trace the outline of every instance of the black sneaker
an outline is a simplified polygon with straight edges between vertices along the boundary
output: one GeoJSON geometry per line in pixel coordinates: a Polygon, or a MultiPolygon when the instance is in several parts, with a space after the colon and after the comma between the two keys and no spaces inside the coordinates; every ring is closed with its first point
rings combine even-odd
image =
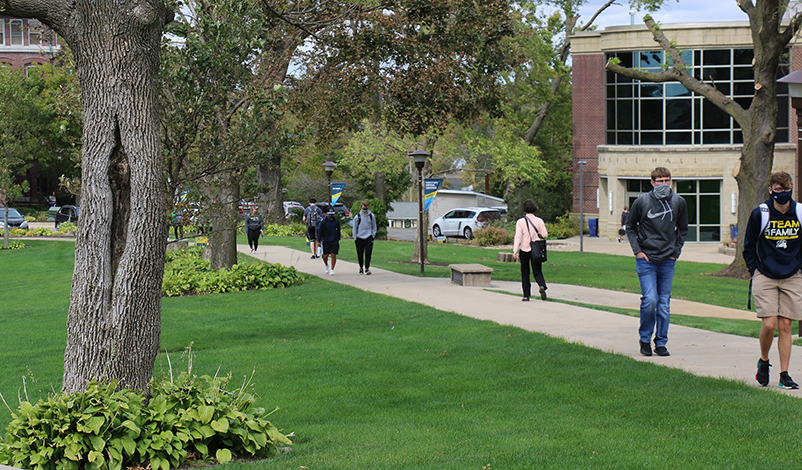
{"type": "Polygon", "coordinates": [[[640,345],[640,353],[645,356],[652,356],[652,351],[651,344],[648,342],[642,342],[641,340],[640,345]]]}
{"type": "Polygon", "coordinates": [[[523,297],[522,300],[523,302],[527,302],[531,299],[528,297],[523,297]]]}
{"type": "Polygon", "coordinates": [[[768,361],[764,361],[761,359],[759,359],[757,365],[757,372],[755,377],[758,383],[763,386],[767,386],[769,383],[769,369],[772,365],[768,361]]]}
{"type": "Polygon", "coordinates": [[[364,274],[364,272],[363,268],[360,268],[359,270],[359,274],[364,274]]]}
{"type": "Polygon", "coordinates": [[[539,290],[540,296],[543,301],[547,300],[546,287],[541,286],[539,290]]]}
{"type": "Polygon", "coordinates": [[[655,355],[665,357],[670,356],[670,354],[668,350],[665,346],[659,346],[655,348],[655,355]]]}
{"type": "Polygon", "coordinates": [[[799,385],[793,381],[786,370],[786,372],[781,372],[780,375],[779,384],[780,388],[789,389],[799,389],[799,385]]]}

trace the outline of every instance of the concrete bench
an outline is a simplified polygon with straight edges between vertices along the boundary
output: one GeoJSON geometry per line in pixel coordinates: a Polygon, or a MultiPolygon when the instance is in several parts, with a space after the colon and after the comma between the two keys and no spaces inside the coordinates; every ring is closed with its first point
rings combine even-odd
{"type": "Polygon", "coordinates": [[[494,269],[478,264],[453,264],[448,266],[451,270],[451,279],[452,283],[464,286],[490,287],[491,275],[494,269]]]}

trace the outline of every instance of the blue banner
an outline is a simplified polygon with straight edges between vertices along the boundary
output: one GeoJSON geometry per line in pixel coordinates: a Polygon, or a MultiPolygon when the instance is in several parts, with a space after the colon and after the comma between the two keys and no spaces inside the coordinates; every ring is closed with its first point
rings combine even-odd
{"type": "Polygon", "coordinates": [[[331,195],[332,205],[336,203],[341,196],[346,186],[346,183],[331,183],[331,189],[332,193],[331,195]]]}
{"type": "Polygon", "coordinates": [[[187,200],[189,189],[187,188],[179,194],[179,202],[184,202],[187,200]]]}
{"type": "Polygon", "coordinates": [[[430,206],[442,184],[443,180],[442,178],[436,179],[432,179],[428,178],[424,180],[424,210],[428,210],[430,206]]]}

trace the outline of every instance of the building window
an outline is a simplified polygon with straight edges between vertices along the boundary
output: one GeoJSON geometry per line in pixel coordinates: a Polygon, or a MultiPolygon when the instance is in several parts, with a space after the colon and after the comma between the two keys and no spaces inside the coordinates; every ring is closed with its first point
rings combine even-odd
{"type": "MultiPolygon", "coordinates": [[[[695,94],[678,83],[654,83],[642,82],[607,71],[606,82],[607,145],[693,145],[738,144],[744,141],[739,125],[730,116],[700,95],[695,94]]],[[[682,57],[689,70],[696,78],[715,85],[717,89],[745,108],[749,107],[755,91],[752,65],[753,49],[684,50],[682,57]]],[[[622,66],[648,71],[659,71],[672,62],[663,51],[638,51],[607,54],[607,59],[617,57],[622,66]]],[[[787,85],[778,83],[778,116],[776,142],[789,142],[789,102],[787,85]]],[[[789,67],[785,53],[778,71],[778,78],[787,74],[789,67]]]]}
{"type": "Polygon", "coordinates": [[[720,216],[721,206],[720,202],[721,180],[677,180],[676,185],[676,192],[685,199],[688,213],[688,233],[685,241],[692,242],[721,242],[721,227],[720,216]]]}
{"type": "Polygon", "coordinates": [[[19,46],[23,45],[23,27],[22,20],[9,20],[10,30],[10,46],[19,45],[19,46]]]}
{"type": "Polygon", "coordinates": [[[0,19],[0,47],[5,46],[5,21],[2,19],[0,19]]]}
{"type": "Polygon", "coordinates": [[[28,20],[28,27],[29,45],[33,46],[42,44],[43,32],[43,24],[36,20],[28,20]]]}

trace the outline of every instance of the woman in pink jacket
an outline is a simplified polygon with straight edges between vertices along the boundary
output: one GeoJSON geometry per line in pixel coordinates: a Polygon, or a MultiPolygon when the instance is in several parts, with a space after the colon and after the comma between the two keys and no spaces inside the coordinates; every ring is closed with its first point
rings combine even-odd
{"type": "Polygon", "coordinates": [[[530,262],[535,281],[539,286],[539,292],[542,300],[547,300],[546,292],[547,286],[542,273],[542,263],[532,259],[530,242],[548,237],[547,229],[542,219],[533,214],[538,210],[535,204],[531,199],[527,199],[523,204],[525,215],[516,222],[516,227],[513,250],[516,261],[520,257],[523,294],[522,301],[529,301],[531,294],[530,267],[530,262]]]}

